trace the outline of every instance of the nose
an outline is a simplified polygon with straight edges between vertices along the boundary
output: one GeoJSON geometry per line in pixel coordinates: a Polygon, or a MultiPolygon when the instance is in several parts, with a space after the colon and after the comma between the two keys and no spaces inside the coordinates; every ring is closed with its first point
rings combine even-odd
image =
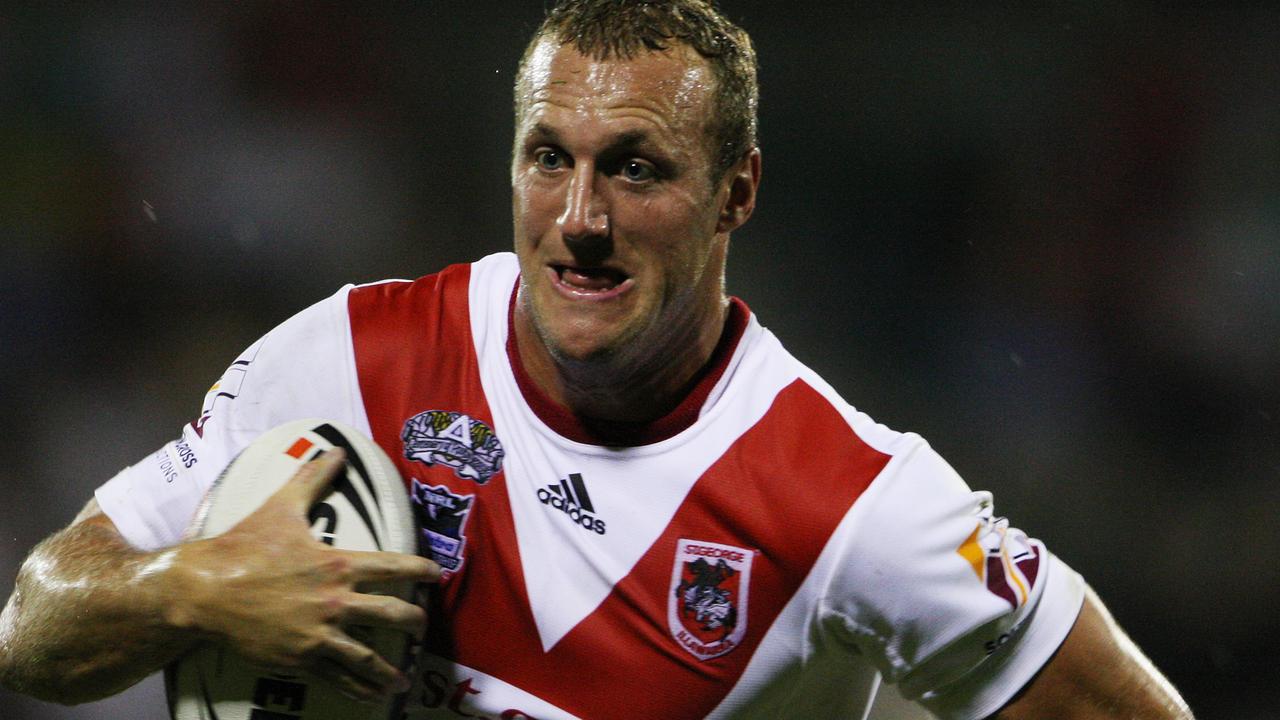
{"type": "Polygon", "coordinates": [[[591,245],[602,239],[607,239],[609,235],[609,216],[606,199],[595,187],[596,175],[592,162],[580,162],[575,166],[567,188],[564,209],[557,221],[561,234],[572,250],[574,246],[591,245]]]}

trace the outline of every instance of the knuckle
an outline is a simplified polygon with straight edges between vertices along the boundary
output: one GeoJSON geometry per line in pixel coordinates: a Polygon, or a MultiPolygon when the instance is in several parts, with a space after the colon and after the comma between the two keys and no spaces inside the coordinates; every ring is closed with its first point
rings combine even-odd
{"type": "Polygon", "coordinates": [[[425,610],[418,606],[406,603],[402,603],[402,619],[406,624],[415,625],[425,625],[427,620],[427,615],[425,610]]]}
{"type": "Polygon", "coordinates": [[[345,555],[338,553],[329,553],[322,563],[323,570],[326,574],[342,583],[348,583],[353,580],[354,570],[353,562],[345,555]]]}
{"type": "Polygon", "coordinates": [[[327,624],[332,624],[339,621],[345,617],[350,607],[349,601],[340,595],[336,594],[332,594],[322,599],[319,605],[319,614],[321,621],[327,624]]]}
{"type": "Polygon", "coordinates": [[[355,654],[355,661],[362,666],[372,666],[376,665],[380,659],[377,653],[370,648],[366,646],[361,645],[355,654]]]}
{"type": "Polygon", "coordinates": [[[305,635],[298,645],[298,656],[301,661],[308,662],[322,657],[330,644],[329,634],[322,630],[317,630],[305,635]]]}

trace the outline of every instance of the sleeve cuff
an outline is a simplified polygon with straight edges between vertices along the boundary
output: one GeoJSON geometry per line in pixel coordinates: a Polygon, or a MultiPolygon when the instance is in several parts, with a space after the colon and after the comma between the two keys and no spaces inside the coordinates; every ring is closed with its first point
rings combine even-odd
{"type": "Polygon", "coordinates": [[[152,551],[174,544],[179,538],[170,538],[164,525],[157,526],[148,522],[139,511],[139,504],[131,496],[134,490],[133,475],[136,471],[136,466],[129,466],[95,490],[95,496],[100,506],[106,516],[111,519],[122,536],[131,546],[144,551],[152,551]]]}
{"type": "Polygon", "coordinates": [[[939,690],[925,694],[920,702],[938,717],[950,720],[974,720],[991,716],[1001,708],[1039,672],[1062,644],[1073,626],[1083,604],[1085,583],[1082,578],[1065,563],[1051,555],[1047,584],[1039,603],[1021,635],[970,674],[939,690]]]}

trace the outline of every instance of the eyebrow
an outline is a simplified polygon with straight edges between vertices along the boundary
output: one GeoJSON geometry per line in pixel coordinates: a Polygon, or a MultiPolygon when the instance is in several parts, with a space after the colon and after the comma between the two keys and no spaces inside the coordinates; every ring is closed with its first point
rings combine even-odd
{"type": "MultiPolygon", "coordinates": [[[[659,149],[651,144],[649,133],[642,130],[631,130],[619,134],[610,140],[604,148],[604,152],[614,152],[643,149],[658,153],[659,149]]],[[[533,140],[544,140],[558,145],[562,144],[560,135],[556,129],[542,122],[538,122],[534,125],[528,137],[533,140]]]]}
{"type": "Polygon", "coordinates": [[[608,146],[611,149],[616,149],[620,150],[629,149],[635,149],[650,146],[648,133],[641,131],[628,131],[617,136],[608,146]]]}
{"type": "Polygon", "coordinates": [[[529,138],[546,139],[556,144],[560,144],[560,140],[558,132],[552,127],[541,122],[537,122],[533,127],[528,135],[529,138]]]}

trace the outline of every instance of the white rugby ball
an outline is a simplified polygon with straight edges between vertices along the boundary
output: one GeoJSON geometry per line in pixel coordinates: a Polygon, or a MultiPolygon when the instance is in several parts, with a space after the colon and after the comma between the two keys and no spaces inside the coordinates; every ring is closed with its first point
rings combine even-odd
{"type": "MultiPolygon", "coordinates": [[[[313,536],[340,549],[389,551],[410,554],[418,552],[413,517],[402,479],[391,460],[372,440],[349,426],[320,418],[288,422],[261,435],[237,456],[210,489],[188,533],[188,538],[209,538],[225,532],[257,509],[307,462],[337,446],[346,449],[347,467],[333,481],[331,491],[310,509],[313,536]]],[[[166,668],[166,688],[173,720],[384,720],[400,716],[396,701],[374,706],[349,699],[323,681],[308,674],[282,675],[254,666],[231,651],[216,645],[201,645],[166,668]]],[[[411,637],[395,629],[354,627],[347,632],[405,671],[411,663],[411,637]]],[[[398,585],[361,586],[360,591],[412,599],[414,590],[412,582],[398,585]]]]}

